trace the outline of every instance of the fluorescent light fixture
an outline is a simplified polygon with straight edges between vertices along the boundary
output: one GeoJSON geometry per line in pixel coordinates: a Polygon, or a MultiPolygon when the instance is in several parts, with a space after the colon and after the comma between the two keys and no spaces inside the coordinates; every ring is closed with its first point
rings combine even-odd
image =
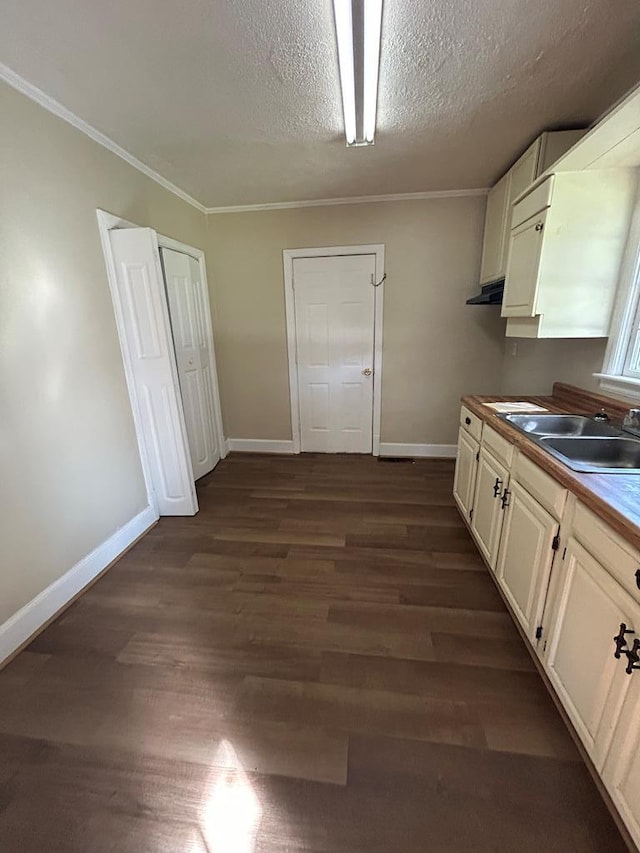
{"type": "Polygon", "coordinates": [[[334,10],[338,50],[340,75],[346,140],[348,145],[355,143],[356,139],[356,116],[355,93],[354,60],[352,14],[352,0],[334,0],[334,10]]]}
{"type": "Polygon", "coordinates": [[[364,59],[363,82],[363,134],[365,142],[372,144],[374,140],[376,120],[381,34],[382,10],[383,0],[364,0],[365,9],[364,20],[364,59]]]}
{"type": "Polygon", "coordinates": [[[373,144],[375,133],[383,0],[333,0],[337,40],[346,142],[348,146],[373,144]]]}

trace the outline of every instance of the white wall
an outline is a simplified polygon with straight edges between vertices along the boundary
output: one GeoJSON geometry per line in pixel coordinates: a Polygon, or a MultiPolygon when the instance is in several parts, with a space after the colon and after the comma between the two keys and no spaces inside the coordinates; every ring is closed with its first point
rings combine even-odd
{"type": "Polygon", "coordinates": [[[598,380],[593,377],[593,373],[602,369],[607,339],[573,339],[535,340],[508,338],[505,343],[503,370],[500,390],[505,394],[532,394],[541,395],[550,394],[555,381],[563,382],[594,391],[599,391],[598,380]],[[517,355],[513,354],[513,345],[517,347],[517,355]]]}
{"type": "Polygon", "coordinates": [[[456,441],[460,395],[500,391],[505,323],[495,308],[465,306],[465,299],[477,292],[485,202],[485,197],[458,197],[209,215],[208,220],[210,289],[216,320],[216,344],[226,436],[239,439],[291,439],[282,250],[290,248],[385,243],[386,273],[384,315],[382,405],[382,442],[452,444],[456,441]]]}
{"type": "Polygon", "coordinates": [[[3,153],[0,180],[0,522],[0,626],[145,507],[147,502],[96,220],[97,206],[204,249],[206,229],[205,216],[24,96],[1,83],[0,102],[3,130],[3,153]]]}

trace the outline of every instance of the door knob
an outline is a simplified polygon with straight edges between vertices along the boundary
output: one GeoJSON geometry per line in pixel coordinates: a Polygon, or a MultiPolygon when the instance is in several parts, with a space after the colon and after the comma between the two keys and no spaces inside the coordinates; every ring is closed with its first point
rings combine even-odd
{"type": "Polygon", "coordinates": [[[368,368],[363,369],[362,372],[363,375],[368,376],[372,375],[373,372],[372,369],[367,367],[368,368]]]}

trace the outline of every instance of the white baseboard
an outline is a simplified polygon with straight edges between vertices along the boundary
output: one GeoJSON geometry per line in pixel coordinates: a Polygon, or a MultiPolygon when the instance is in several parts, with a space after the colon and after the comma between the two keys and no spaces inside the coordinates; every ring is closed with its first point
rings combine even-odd
{"type": "Polygon", "coordinates": [[[228,451],[281,454],[290,454],[294,453],[292,440],[272,440],[250,439],[238,439],[228,438],[227,443],[228,451]]]}
{"type": "Polygon", "coordinates": [[[18,650],[121,554],[158,519],[153,507],[148,506],[96,548],[77,563],[62,576],[41,592],[0,626],[0,665],[18,650]]]}
{"type": "MultiPolygon", "coordinates": [[[[403,456],[441,458],[455,458],[457,453],[457,445],[435,444],[391,443],[381,441],[379,456],[403,456]]],[[[293,442],[289,440],[243,439],[228,438],[226,442],[227,451],[282,454],[294,454],[293,442]]]]}
{"type": "Polygon", "coordinates": [[[457,445],[453,444],[434,444],[400,443],[381,442],[380,447],[380,456],[417,457],[444,458],[455,458],[457,454],[457,445]]]}

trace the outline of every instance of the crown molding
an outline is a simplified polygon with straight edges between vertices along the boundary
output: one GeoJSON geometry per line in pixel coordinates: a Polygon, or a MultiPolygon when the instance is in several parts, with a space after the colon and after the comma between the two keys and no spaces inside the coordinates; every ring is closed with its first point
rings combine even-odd
{"type": "Polygon", "coordinates": [[[385,202],[480,196],[486,196],[490,188],[470,188],[468,189],[459,189],[376,195],[352,197],[344,197],[268,203],[232,206],[210,207],[205,209],[206,214],[235,213],[315,207],[385,202]]]}
{"type": "Polygon", "coordinates": [[[151,179],[167,190],[192,206],[202,213],[207,213],[207,208],[187,193],[155,171],[102,133],[77,116],[57,101],[23,78],[7,66],[0,62],[0,78],[12,87],[28,97],[45,109],[65,121],[151,179]]]}
{"type": "Polygon", "coordinates": [[[203,214],[236,213],[370,203],[478,196],[484,196],[489,192],[488,188],[476,188],[346,197],[214,207],[205,206],[116,143],[107,136],[80,118],[57,101],[23,78],[7,66],[0,62],[0,79],[38,104],[45,109],[63,120],[167,190],[192,206],[203,214]]]}

